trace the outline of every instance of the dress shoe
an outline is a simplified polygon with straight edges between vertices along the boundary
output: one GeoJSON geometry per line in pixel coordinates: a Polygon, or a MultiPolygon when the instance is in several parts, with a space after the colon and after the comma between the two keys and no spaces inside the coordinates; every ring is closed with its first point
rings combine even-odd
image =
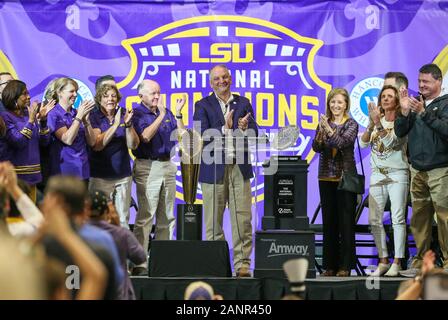
{"type": "Polygon", "coordinates": [[[374,277],[378,277],[382,276],[390,269],[391,265],[388,263],[379,263],[375,271],[370,274],[370,276],[374,277]]]}
{"type": "Polygon", "coordinates": [[[336,274],[337,277],[349,277],[350,275],[350,271],[348,270],[339,270],[336,274]]]}
{"type": "Polygon", "coordinates": [[[142,267],[134,267],[132,271],[132,276],[148,276],[148,270],[146,268],[142,267]]]}
{"type": "Polygon", "coordinates": [[[328,269],[330,270],[327,270],[321,274],[321,276],[326,277],[335,276],[336,274],[334,270],[328,269]]]}
{"type": "Polygon", "coordinates": [[[238,277],[250,277],[252,276],[249,270],[249,267],[247,266],[243,266],[241,267],[237,270],[236,275],[238,277]]]}
{"type": "Polygon", "coordinates": [[[399,264],[393,263],[389,269],[384,275],[386,277],[395,277],[399,276],[399,272],[401,271],[401,265],[399,264]]]}

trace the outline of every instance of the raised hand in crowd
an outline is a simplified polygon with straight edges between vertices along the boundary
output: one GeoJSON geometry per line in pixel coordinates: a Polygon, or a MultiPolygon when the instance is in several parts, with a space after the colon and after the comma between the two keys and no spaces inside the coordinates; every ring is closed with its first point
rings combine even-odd
{"type": "Polygon", "coordinates": [[[176,115],[181,115],[181,113],[186,103],[186,96],[187,95],[183,94],[182,98],[176,99],[176,115]]]}
{"type": "Polygon", "coordinates": [[[0,186],[3,186],[13,198],[16,202],[17,201],[19,197],[23,194],[23,192],[18,186],[17,174],[16,173],[14,169],[14,166],[8,161],[4,162],[0,162],[0,186]]]}
{"type": "Polygon", "coordinates": [[[127,124],[131,124],[132,118],[134,114],[134,110],[132,108],[130,109],[126,109],[124,120],[124,123],[127,124]]]}
{"type": "Polygon", "coordinates": [[[113,125],[117,127],[120,125],[121,117],[121,109],[122,108],[118,107],[115,114],[114,119],[114,121],[113,125]]]}
{"type": "Polygon", "coordinates": [[[39,104],[37,101],[33,101],[33,102],[28,108],[29,123],[34,123],[37,118],[37,115],[39,111],[39,104]]]}
{"type": "Polygon", "coordinates": [[[245,130],[248,128],[249,118],[251,114],[252,113],[247,113],[246,116],[243,117],[238,119],[238,127],[239,129],[244,131],[245,130]]]}
{"type": "Polygon", "coordinates": [[[381,112],[379,107],[373,102],[369,102],[368,106],[369,116],[369,117],[375,126],[381,122],[381,112]]]}
{"type": "Polygon", "coordinates": [[[421,95],[420,96],[419,94],[418,99],[414,97],[410,97],[409,100],[410,107],[412,111],[418,114],[422,113],[424,110],[424,103],[423,99],[421,95]]]}
{"type": "Polygon", "coordinates": [[[229,110],[231,111],[227,113],[225,119],[225,129],[232,129],[233,127],[233,118],[234,110],[229,110]]]}
{"type": "Polygon", "coordinates": [[[334,134],[334,131],[329,124],[328,120],[329,120],[327,116],[325,115],[321,115],[319,124],[320,126],[320,127],[326,135],[331,136],[334,134]]]}
{"type": "Polygon", "coordinates": [[[408,95],[408,91],[406,88],[402,87],[400,90],[399,95],[400,93],[400,100],[401,112],[403,116],[407,116],[409,113],[411,109],[410,106],[410,99],[408,95]]]}
{"type": "Polygon", "coordinates": [[[48,113],[54,108],[56,104],[56,100],[52,99],[45,104],[46,105],[41,105],[37,116],[39,121],[46,120],[48,113]]]}
{"type": "Polygon", "coordinates": [[[166,114],[166,108],[165,106],[163,96],[162,98],[161,94],[158,100],[157,107],[159,111],[161,116],[162,116],[162,119],[166,114]]]}
{"type": "Polygon", "coordinates": [[[84,121],[88,119],[87,117],[90,112],[94,109],[95,103],[93,100],[85,100],[87,101],[83,101],[77,110],[77,118],[78,118],[84,121]]]}
{"type": "Polygon", "coordinates": [[[435,253],[431,250],[426,251],[426,252],[423,257],[423,262],[421,270],[422,276],[426,275],[429,272],[435,268],[435,263],[436,257],[435,253]]]}

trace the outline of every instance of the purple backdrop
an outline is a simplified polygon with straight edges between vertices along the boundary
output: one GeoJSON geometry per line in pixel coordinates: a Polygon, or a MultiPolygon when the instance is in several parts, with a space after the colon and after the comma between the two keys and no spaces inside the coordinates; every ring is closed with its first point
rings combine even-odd
{"type": "MultiPolygon", "coordinates": [[[[34,99],[41,99],[46,84],[55,77],[66,76],[75,78],[81,82],[80,99],[91,98],[96,78],[107,73],[116,76],[128,107],[138,102],[135,85],[143,78],[152,78],[160,83],[168,105],[183,93],[188,94],[188,110],[184,113],[191,127],[194,102],[210,93],[207,71],[213,64],[226,63],[232,71],[234,82],[232,90],[251,99],[258,124],[271,133],[278,128],[291,124],[301,127],[301,135],[296,145],[289,150],[288,154],[300,154],[310,162],[308,189],[308,211],[310,218],[319,201],[317,187],[317,158],[311,150],[311,143],[320,113],[324,112],[326,95],[332,87],[344,87],[351,92],[353,117],[359,122],[362,131],[366,125],[367,103],[376,97],[382,84],[381,78],[388,71],[402,71],[409,77],[411,90],[416,90],[418,67],[434,60],[442,69],[447,84],[448,56],[448,1],[399,1],[395,0],[369,1],[278,1],[274,2],[241,0],[213,1],[82,1],[48,0],[44,1],[0,1],[0,71],[9,71],[26,82],[34,99]]],[[[254,226],[259,229],[263,210],[263,179],[261,174],[251,185],[258,202],[254,206],[254,226]]],[[[363,150],[363,161],[369,175],[368,150],[363,150]]],[[[179,171],[178,172],[178,202],[183,198],[179,171]]],[[[253,159],[261,163],[269,154],[262,153],[253,159]]],[[[230,239],[229,225],[225,224],[226,236],[230,239]]]]}

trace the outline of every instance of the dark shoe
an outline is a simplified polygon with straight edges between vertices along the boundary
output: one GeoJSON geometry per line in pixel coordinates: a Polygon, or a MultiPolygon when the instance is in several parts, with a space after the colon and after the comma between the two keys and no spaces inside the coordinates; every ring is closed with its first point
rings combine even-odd
{"type": "Polygon", "coordinates": [[[326,277],[335,276],[335,271],[330,269],[328,270],[327,270],[321,274],[321,276],[326,277]]]}
{"type": "Polygon", "coordinates": [[[337,277],[349,277],[350,275],[350,271],[346,270],[339,270],[336,274],[337,277]]]}
{"type": "Polygon", "coordinates": [[[249,267],[245,266],[240,267],[237,271],[236,274],[237,277],[250,277],[252,276],[249,270],[249,267]]]}
{"type": "Polygon", "coordinates": [[[148,276],[148,270],[146,268],[142,267],[134,267],[132,271],[132,276],[148,276]]]}

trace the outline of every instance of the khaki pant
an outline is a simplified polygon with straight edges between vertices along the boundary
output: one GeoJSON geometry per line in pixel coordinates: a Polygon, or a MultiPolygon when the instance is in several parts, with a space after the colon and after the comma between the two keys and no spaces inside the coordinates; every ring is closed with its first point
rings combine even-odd
{"type": "Polygon", "coordinates": [[[150,231],[151,231],[154,219],[156,216],[156,223],[155,238],[158,240],[172,240],[175,223],[174,210],[174,206],[176,186],[176,181],[175,177],[177,169],[176,165],[169,161],[154,161],[143,159],[136,159],[134,163],[133,174],[136,183],[138,203],[139,209],[135,220],[134,233],[137,239],[146,251],[148,247],[150,231]]]}
{"type": "Polygon", "coordinates": [[[128,221],[129,219],[129,213],[131,198],[131,193],[132,177],[127,177],[119,179],[113,179],[91,178],[89,180],[89,184],[88,188],[90,193],[95,190],[99,190],[105,193],[109,198],[114,200],[114,205],[117,212],[119,216],[121,226],[125,228],[129,229],[128,221]]]}
{"type": "Polygon", "coordinates": [[[252,200],[250,182],[249,178],[245,181],[240,171],[238,165],[225,165],[224,181],[215,185],[204,183],[201,184],[203,199],[204,216],[206,228],[206,234],[207,240],[226,240],[222,229],[223,223],[223,217],[226,204],[228,204],[230,210],[232,233],[233,249],[234,255],[233,259],[235,272],[243,265],[250,267],[250,256],[252,249],[252,239],[251,208],[252,200]],[[213,208],[213,200],[215,194],[215,214],[213,208]]]}
{"type": "Polygon", "coordinates": [[[418,171],[411,167],[411,193],[413,210],[413,214],[411,220],[411,228],[417,247],[417,254],[411,266],[417,269],[421,267],[424,253],[430,249],[434,211],[437,217],[439,243],[444,259],[444,268],[448,268],[448,193],[448,167],[434,169],[427,171],[418,171]]]}

